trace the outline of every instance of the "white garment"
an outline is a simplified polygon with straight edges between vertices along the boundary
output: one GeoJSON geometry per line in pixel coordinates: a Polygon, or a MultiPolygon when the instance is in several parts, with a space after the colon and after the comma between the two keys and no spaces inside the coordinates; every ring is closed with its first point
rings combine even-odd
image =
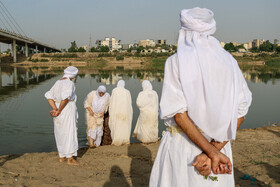
{"type": "MultiPolygon", "coordinates": [[[[217,176],[219,181],[206,180],[204,176],[200,175],[197,171],[192,165],[197,155],[198,155],[202,152],[183,132],[172,135],[168,130],[162,138],[152,170],[150,178],[149,186],[152,187],[218,187],[234,187],[234,177],[233,173],[230,175],[226,174],[216,175],[211,172],[210,176],[217,176]]],[[[232,154],[230,142],[228,142],[221,151],[223,153],[232,161],[232,154]]],[[[170,120],[165,120],[165,125],[172,126],[177,125],[173,119],[168,119],[170,120]]],[[[209,141],[212,139],[205,135],[204,135],[209,141]]]]}
{"type": "MultiPolygon", "coordinates": [[[[88,94],[84,102],[84,107],[86,110],[87,133],[87,136],[93,139],[95,144],[98,146],[100,145],[102,139],[103,133],[103,126],[104,116],[102,116],[102,113],[106,113],[108,109],[110,99],[110,95],[107,93],[104,94],[102,98],[98,95],[98,91],[96,91],[94,90],[88,94]],[[95,100],[99,100],[99,105],[103,107],[97,110],[99,111],[93,109],[96,107],[92,105],[95,103],[95,100]],[[94,112],[94,116],[91,116],[87,108],[90,107],[94,112]],[[101,104],[100,102],[101,100],[102,102],[101,104]]],[[[105,91],[103,93],[107,91],[103,89],[101,90],[105,91]]]]}
{"type": "MultiPolygon", "coordinates": [[[[163,99],[160,104],[161,108],[161,117],[166,119],[175,115],[178,112],[171,109],[170,106],[183,108],[188,111],[189,116],[200,129],[213,139],[220,142],[235,139],[237,126],[239,95],[243,93],[245,88],[247,94],[246,99],[249,104],[251,103],[251,94],[246,84],[243,84],[244,80],[243,76],[240,76],[241,72],[235,59],[221,47],[219,41],[210,35],[214,33],[216,29],[216,24],[211,11],[206,9],[195,8],[181,11],[181,29],[179,33],[178,48],[178,53],[177,51],[179,76],[183,98],[180,98],[184,101],[177,106],[175,106],[172,99],[163,99]]],[[[169,85],[167,89],[164,85],[162,95],[163,98],[170,92],[169,88],[174,88],[169,85]]],[[[167,97],[172,97],[178,99],[173,95],[167,97]]]]}
{"type": "Polygon", "coordinates": [[[44,94],[47,99],[53,99],[58,109],[59,108],[60,102],[68,98],[69,101],[62,111],[59,116],[53,118],[54,124],[54,133],[57,147],[60,158],[61,157],[71,158],[73,156],[77,156],[78,145],[77,132],[77,125],[78,114],[76,104],[75,84],[69,79],[65,79],[63,80],[58,80],[54,85],[49,91],[44,94]]]}
{"type": "Polygon", "coordinates": [[[157,93],[153,90],[152,91],[152,86],[150,82],[146,80],[144,80],[142,84],[143,90],[143,91],[139,93],[136,103],[140,111],[140,115],[139,115],[135,129],[133,133],[133,137],[135,137],[140,141],[144,143],[148,143],[155,142],[158,140],[158,97],[157,93]]]}
{"type": "MultiPolygon", "coordinates": [[[[191,165],[197,155],[201,153],[201,151],[184,133],[177,134],[173,136],[168,132],[166,132],[163,137],[152,169],[150,180],[150,187],[168,187],[179,186],[190,187],[194,186],[198,187],[211,186],[219,186],[223,187],[230,186],[234,186],[234,179],[233,175],[218,175],[218,182],[214,181],[207,182],[203,177],[197,174],[195,168],[191,165]]],[[[169,118],[165,119],[165,125],[170,126],[175,126],[176,124],[173,117],[176,113],[184,113],[187,109],[187,105],[179,78],[178,62],[177,54],[175,54],[168,58],[165,64],[165,68],[163,88],[161,100],[161,110],[168,112],[169,118]],[[163,101],[165,103],[169,103],[169,105],[162,105],[163,101]]],[[[251,98],[248,99],[251,93],[247,88],[247,84],[240,70],[238,74],[240,82],[243,91],[239,93],[238,118],[246,115],[251,102],[251,98]]],[[[222,151],[232,161],[231,145],[228,142],[222,151]]],[[[210,137],[204,134],[209,139],[210,137]]]]}
{"type": "Polygon", "coordinates": [[[109,108],[109,127],[111,131],[112,144],[117,146],[130,143],[130,138],[132,121],[133,113],[131,96],[130,92],[126,89],[124,88],[124,84],[122,83],[123,84],[118,84],[118,87],[114,88],[112,92],[109,108]]]}
{"type": "Polygon", "coordinates": [[[88,134],[88,136],[94,140],[94,143],[97,147],[100,146],[103,134],[103,126],[98,126],[94,129],[89,129],[88,134]]]}

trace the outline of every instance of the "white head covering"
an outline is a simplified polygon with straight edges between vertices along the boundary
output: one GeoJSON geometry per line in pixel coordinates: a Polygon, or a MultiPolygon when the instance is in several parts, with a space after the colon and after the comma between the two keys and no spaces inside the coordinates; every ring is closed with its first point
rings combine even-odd
{"type": "Polygon", "coordinates": [[[67,67],[64,71],[64,73],[63,77],[72,78],[73,78],[77,75],[78,71],[78,69],[77,68],[73,66],[71,66],[67,67]]]}
{"type": "Polygon", "coordinates": [[[146,80],[145,79],[142,83],[143,92],[144,91],[152,90],[152,83],[151,85],[150,81],[146,80]]]}
{"type": "Polygon", "coordinates": [[[124,89],[125,85],[125,81],[123,80],[119,80],[117,84],[117,87],[123,87],[124,89]]]}
{"type": "MultiPolygon", "coordinates": [[[[192,9],[182,10],[180,15],[181,27],[179,34],[177,55],[178,57],[178,71],[184,97],[187,104],[187,110],[190,117],[199,128],[212,138],[218,141],[225,141],[235,139],[236,134],[237,120],[238,91],[240,88],[236,71],[236,63],[230,54],[225,51],[221,46],[218,40],[211,36],[216,30],[216,23],[213,17],[213,12],[207,9],[197,7],[192,9]]],[[[163,103],[161,106],[169,107],[173,103],[163,103]]],[[[162,114],[163,118],[167,114],[162,114]]]]}
{"type": "Polygon", "coordinates": [[[99,86],[96,92],[96,95],[93,101],[92,100],[92,104],[93,112],[98,114],[104,112],[105,99],[106,99],[105,95],[106,95],[106,87],[102,85],[100,86],[99,86]],[[99,93],[101,92],[105,94],[102,97],[100,97],[99,93]]]}

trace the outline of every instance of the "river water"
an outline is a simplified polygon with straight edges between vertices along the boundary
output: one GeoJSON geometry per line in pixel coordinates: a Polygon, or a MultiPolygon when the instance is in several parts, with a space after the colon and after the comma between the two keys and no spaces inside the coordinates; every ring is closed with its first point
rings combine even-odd
{"type": "MultiPolygon", "coordinates": [[[[36,67],[30,68],[16,68],[8,66],[0,66],[0,155],[13,154],[19,154],[29,152],[43,152],[56,151],[55,140],[54,140],[52,119],[48,113],[50,109],[47,101],[44,97],[44,93],[49,90],[56,80],[60,78],[63,68],[36,67]]],[[[77,105],[79,114],[78,127],[78,138],[80,147],[86,146],[86,127],[83,104],[85,97],[91,90],[95,89],[101,84],[106,85],[107,91],[111,94],[112,89],[115,88],[117,81],[121,79],[125,80],[127,89],[131,92],[134,112],[133,117],[132,130],[133,132],[139,113],[139,111],[135,103],[138,93],[142,90],[141,81],[146,80],[150,80],[154,89],[158,94],[160,99],[163,79],[163,71],[156,71],[125,70],[121,69],[112,71],[100,71],[89,68],[82,68],[76,80],[77,105]]],[[[254,128],[280,122],[280,117],[278,108],[280,105],[279,92],[280,94],[280,75],[278,70],[266,68],[250,68],[246,67],[243,72],[249,87],[253,94],[253,102],[245,121],[241,128],[254,128]]],[[[162,120],[159,120],[159,137],[165,128],[162,120]]],[[[136,138],[131,138],[131,142],[137,142],[136,138]]]]}

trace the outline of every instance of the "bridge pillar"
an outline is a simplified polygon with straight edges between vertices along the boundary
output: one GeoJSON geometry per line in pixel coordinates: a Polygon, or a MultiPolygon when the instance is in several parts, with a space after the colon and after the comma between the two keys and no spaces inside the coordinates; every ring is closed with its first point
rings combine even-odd
{"type": "Polygon", "coordinates": [[[36,53],[38,53],[38,46],[36,44],[36,53]]]}
{"type": "Polygon", "coordinates": [[[14,67],[14,78],[13,76],[14,80],[14,88],[17,89],[18,85],[17,86],[18,80],[17,69],[18,68],[14,67]]]}
{"type": "Polygon", "coordinates": [[[1,65],[0,68],[0,88],[2,88],[2,74],[1,65]]]}
{"type": "Polygon", "coordinates": [[[28,45],[29,44],[25,43],[25,56],[28,57],[28,53],[29,49],[28,50],[28,45]]]}
{"type": "Polygon", "coordinates": [[[29,73],[30,72],[26,71],[26,84],[29,85],[29,73]]]}
{"type": "Polygon", "coordinates": [[[46,48],[44,48],[44,53],[46,53],[46,48]]]}
{"type": "Polygon", "coordinates": [[[16,55],[16,41],[17,40],[13,39],[12,47],[13,59],[14,64],[17,60],[16,55]]]}

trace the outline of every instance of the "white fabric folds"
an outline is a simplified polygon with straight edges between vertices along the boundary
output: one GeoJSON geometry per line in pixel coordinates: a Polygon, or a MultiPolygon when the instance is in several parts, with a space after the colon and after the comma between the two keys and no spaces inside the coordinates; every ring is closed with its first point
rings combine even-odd
{"type": "MultiPolygon", "coordinates": [[[[187,110],[189,116],[200,129],[213,139],[220,142],[235,139],[237,124],[239,99],[240,95],[244,89],[249,90],[246,83],[243,89],[244,77],[240,76],[240,70],[236,61],[232,56],[222,48],[218,40],[210,35],[214,33],[216,29],[216,23],[213,17],[213,12],[207,9],[198,8],[182,10],[180,15],[181,27],[179,34],[177,54],[178,62],[179,83],[182,91],[172,96],[164,83],[162,95],[162,99],[160,104],[161,110],[161,117],[164,119],[170,118],[178,112],[183,112],[187,110]],[[179,104],[179,108],[173,106],[177,102],[173,102],[166,96],[176,98],[177,94],[184,97],[179,104]],[[179,110],[177,111],[172,111],[172,108],[179,110]]],[[[249,106],[251,102],[251,94],[250,90],[246,100],[249,106]]],[[[164,77],[168,79],[173,77],[164,77]]]]}
{"type": "Polygon", "coordinates": [[[74,78],[78,73],[78,69],[77,68],[73,66],[71,66],[67,67],[64,71],[64,73],[63,77],[72,78],[74,78]]]}
{"type": "Polygon", "coordinates": [[[112,144],[115,145],[119,146],[125,144],[129,144],[130,142],[130,138],[132,122],[133,112],[132,105],[132,101],[130,92],[126,89],[124,88],[125,82],[122,80],[120,80],[117,85],[117,87],[113,89],[109,106],[109,127],[111,131],[112,144]]]}
{"type": "Polygon", "coordinates": [[[100,86],[99,86],[96,92],[96,94],[95,98],[92,102],[92,106],[93,110],[94,113],[98,113],[98,114],[103,112],[104,110],[105,101],[106,95],[107,94],[106,91],[106,87],[102,85],[100,86]],[[104,93],[104,95],[102,97],[98,94],[100,93],[104,93]]]}
{"type": "Polygon", "coordinates": [[[133,133],[133,137],[135,137],[140,141],[144,143],[148,143],[155,142],[158,140],[158,97],[157,93],[153,90],[152,89],[152,84],[147,80],[143,80],[142,85],[143,91],[140,92],[137,98],[136,103],[140,111],[140,114],[138,118],[136,126],[133,133]]]}

